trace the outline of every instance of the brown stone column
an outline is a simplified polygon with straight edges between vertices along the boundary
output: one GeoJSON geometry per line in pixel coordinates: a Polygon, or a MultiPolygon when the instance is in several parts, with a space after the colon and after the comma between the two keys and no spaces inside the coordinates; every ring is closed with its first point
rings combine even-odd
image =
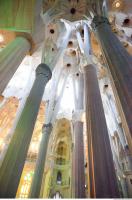
{"type": "MultiPolygon", "coordinates": [[[[73,152],[74,156],[73,163],[74,161],[73,167],[74,165],[73,171],[74,169],[74,175],[73,179],[74,183],[74,198],[85,198],[85,176],[84,159],[84,150],[83,133],[83,122],[79,121],[75,121],[77,122],[74,122],[74,136],[75,142],[73,152]]],[[[78,73],[76,79],[76,80],[78,83],[78,93],[76,96],[77,98],[75,104],[76,110],[83,109],[83,105],[84,85],[84,81],[83,74],[79,73],[81,74],[78,73]]]]}
{"type": "Polygon", "coordinates": [[[74,150],[75,152],[74,151],[75,156],[74,159],[74,183],[75,193],[75,197],[73,198],[85,198],[85,177],[84,170],[85,172],[84,165],[84,151],[83,134],[83,122],[75,122],[74,125],[75,142],[74,150]]]}
{"type": "Polygon", "coordinates": [[[100,44],[104,57],[109,68],[110,73],[112,76],[113,82],[117,92],[124,115],[124,119],[122,119],[123,122],[125,118],[129,131],[126,134],[127,139],[129,144],[129,148],[130,148],[132,153],[132,58],[125,49],[122,45],[121,43],[112,31],[109,23],[107,19],[107,18],[102,17],[98,16],[95,16],[92,24],[100,44]]]}
{"type": "Polygon", "coordinates": [[[85,92],[86,114],[87,131],[88,147],[89,175],[90,191],[90,197],[93,198],[114,198],[119,197],[119,195],[116,177],[113,160],[112,155],[109,138],[106,123],[104,113],[101,97],[97,78],[96,69],[93,65],[89,65],[84,68],[85,86],[85,92]]]}

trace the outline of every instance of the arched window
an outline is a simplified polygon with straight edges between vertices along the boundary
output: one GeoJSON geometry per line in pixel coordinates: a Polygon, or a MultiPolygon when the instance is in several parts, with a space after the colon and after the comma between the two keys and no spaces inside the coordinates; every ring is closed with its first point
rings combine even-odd
{"type": "Polygon", "coordinates": [[[57,184],[61,184],[62,182],[62,173],[59,171],[58,170],[57,177],[57,181],[56,179],[57,184]]]}
{"type": "Polygon", "coordinates": [[[64,165],[66,162],[66,153],[67,145],[64,143],[66,142],[60,141],[58,145],[57,149],[56,153],[57,151],[57,156],[56,163],[60,165],[64,165]]]}
{"type": "Polygon", "coordinates": [[[26,172],[24,176],[22,176],[22,178],[20,188],[18,191],[17,197],[20,198],[28,198],[29,193],[31,185],[33,174],[35,172],[31,171],[28,171],[30,172],[26,172]]]}

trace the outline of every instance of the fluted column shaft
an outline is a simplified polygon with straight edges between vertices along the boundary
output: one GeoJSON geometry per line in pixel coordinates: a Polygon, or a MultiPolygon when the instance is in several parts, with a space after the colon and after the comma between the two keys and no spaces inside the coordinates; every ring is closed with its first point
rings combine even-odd
{"type": "Polygon", "coordinates": [[[90,196],[92,198],[110,198],[119,197],[117,182],[115,172],[110,143],[107,129],[105,117],[101,98],[98,82],[96,71],[95,67],[93,65],[89,65],[84,68],[85,86],[85,92],[86,114],[87,131],[88,147],[88,160],[89,168],[90,196]]]}
{"type": "Polygon", "coordinates": [[[0,197],[7,198],[14,198],[16,194],[17,190],[17,189],[21,175],[25,161],[27,153],[31,139],[37,116],[41,101],[46,84],[51,77],[51,72],[48,66],[44,64],[40,64],[37,69],[36,72],[36,78],[29,95],[26,101],[25,106],[16,126],[13,136],[6,154],[1,167],[0,170],[0,197]]]}
{"type": "Polygon", "coordinates": [[[127,139],[129,144],[129,148],[131,148],[131,153],[132,151],[132,58],[125,49],[122,45],[121,43],[112,31],[109,23],[107,19],[107,18],[102,17],[98,16],[95,16],[93,20],[93,25],[95,32],[96,33],[105,59],[107,63],[117,92],[122,108],[126,121],[129,130],[126,134],[127,139]]]}
{"type": "Polygon", "coordinates": [[[2,93],[10,80],[13,76],[23,59],[26,55],[30,49],[31,47],[30,43],[26,38],[22,37],[16,37],[13,41],[8,44],[0,53],[0,94],[2,93]]]}
{"type": "Polygon", "coordinates": [[[42,132],[42,139],[40,145],[38,157],[35,169],[35,173],[33,178],[33,182],[32,183],[29,197],[32,198],[39,198],[40,194],[41,187],[43,176],[45,166],[46,156],[49,140],[51,131],[52,131],[52,124],[48,123],[50,124],[44,124],[42,132]]]}
{"type": "Polygon", "coordinates": [[[78,122],[80,121],[74,123],[75,144],[74,149],[75,152],[74,153],[75,156],[74,157],[74,182],[75,194],[75,198],[85,198],[85,175],[84,171],[85,173],[84,164],[84,151],[83,134],[83,122],[78,122]]]}
{"type": "MultiPolygon", "coordinates": [[[[74,184],[74,197],[77,198],[85,198],[85,176],[84,159],[84,149],[83,132],[83,122],[79,121],[75,121],[77,122],[74,122],[74,131],[75,143],[73,151],[74,155],[74,160],[73,158],[74,165],[73,163],[74,169],[74,178],[73,176],[74,184]]],[[[83,74],[80,73],[77,82],[78,80],[78,92],[76,102],[75,101],[75,106],[76,110],[80,110],[83,109],[83,103],[84,97],[83,99],[84,93],[84,81],[83,74]]]]}

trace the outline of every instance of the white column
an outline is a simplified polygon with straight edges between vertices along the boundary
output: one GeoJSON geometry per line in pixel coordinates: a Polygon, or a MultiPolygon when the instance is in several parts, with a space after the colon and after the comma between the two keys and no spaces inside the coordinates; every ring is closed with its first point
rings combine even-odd
{"type": "Polygon", "coordinates": [[[81,35],[79,31],[77,31],[76,34],[78,42],[81,52],[82,53],[84,53],[84,43],[83,43],[81,35]]]}
{"type": "Polygon", "coordinates": [[[56,101],[56,106],[55,104],[53,115],[50,117],[52,117],[52,121],[51,119],[52,123],[54,122],[56,117],[59,110],[60,105],[64,92],[67,82],[69,75],[70,74],[66,74],[64,78],[62,86],[58,99],[56,101]]]}
{"type": "Polygon", "coordinates": [[[90,37],[88,27],[85,23],[84,25],[84,50],[86,55],[88,55],[90,52],[90,37]]]}

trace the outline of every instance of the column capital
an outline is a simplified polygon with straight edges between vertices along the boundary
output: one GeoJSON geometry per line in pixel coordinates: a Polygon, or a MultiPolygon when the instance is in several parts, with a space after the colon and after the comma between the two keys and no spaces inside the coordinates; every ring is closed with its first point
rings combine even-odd
{"type": "Polygon", "coordinates": [[[95,15],[92,21],[92,27],[94,30],[99,26],[102,24],[106,24],[110,25],[109,20],[105,17],[96,15],[96,17],[95,15]]]}
{"type": "Polygon", "coordinates": [[[32,37],[31,34],[24,32],[15,32],[16,37],[22,37],[26,39],[30,44],[30,48],[28,53],[30,54],[28,55],[32,55],[35,50],[35,42],[32,37]]]}
{"type": "Polygon", "coordinates": [[[48,78],[50,81],[52,74],[52,73],[48,65],[47,65],[43,63],[39,64],[39,65],[36,70],[36,76],[40,75],[41,74],[42,74],[48,78]]]}
{"type": "Polygon", "coordinates": [[[83,122],[83,120],[82,119],[85,114],[85,113],[84,109],[79,109],[75,111],[72,113],[72,118],[73,122],[83,122]]]}
{"type": "Polygon", "coordinates": [[[52,123],[47,123],[49,124],[43,124],[42,131],[42,133],[46,134],[44,133],[46,133],[50,134],[52,129],[53,128],[52,123]],[[47,131],[48,130],[50,131],[47,131]]]}
{"type": "Polygon", "coordinates": [[[86,65],[83,67],[84,71],[90,68],[95,68],[93,69],[97,70],[97,68],[95,64],[91,63],[91,64],[86,65]]]}

